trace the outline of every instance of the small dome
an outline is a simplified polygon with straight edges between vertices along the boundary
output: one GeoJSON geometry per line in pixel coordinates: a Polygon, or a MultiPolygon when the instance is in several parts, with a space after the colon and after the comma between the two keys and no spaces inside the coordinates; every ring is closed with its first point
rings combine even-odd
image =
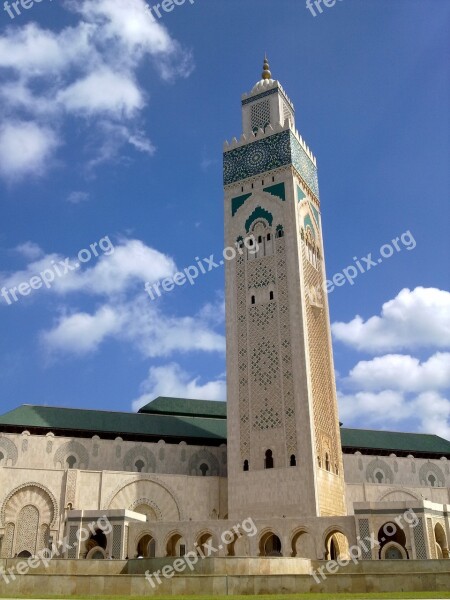
{"type": "Polygon", "coordinates": [[[251,92],[252,93],[259,91],[263,91],[266,89],[271,87],[275,82],[275,80],[271,79],[262,79],[256,83],[251,92]]]}

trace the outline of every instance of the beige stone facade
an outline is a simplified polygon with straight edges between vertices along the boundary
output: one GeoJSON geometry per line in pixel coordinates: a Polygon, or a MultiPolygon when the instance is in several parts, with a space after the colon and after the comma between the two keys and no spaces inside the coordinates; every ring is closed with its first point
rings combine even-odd
{"type": "MultiPolygon", "coordinates": [[[[369,447],[362,432],[358,442],[343,442],[339,425],[327,298],[324,292],[325,267],[316,160],[295,128],[294,107],[278,82],[265,77],[243,99],[243,136],[224,147],[225,179],[225,238],[227,247],[235,248],[236,258],[226,265],[227,357],[228,398],[227,420],[209,407],[200,415],[169,410],[156,415],[115,415],[106,427],[106,417],[96,418],[90,434],[89,415],[69,417],[56,410],[54,423],[31,411],[4,417],[0,424],[0,558],[28,556],[66,540],[60,555],[66,559],[160,557],[181,556],[192,550],[201,552],[212,543],[217,557],[279,557],[316,560],[344,557],[358,544],[364,560],[448,558],[450,486],[450,444],[444,440],[415,437],[398,443],[380,433],[378,442],[369,447]],[[106,534],[95,528],[82,540],[79,533],[106,515],[111,526],[106,534]],[[379,543],[373,547],[360,546],[371,537],[379,543]],[[389,534],[393,522],[398,531],[389,534]]],[[[195,410],[204,410],[198,401],[195,410]]]]}

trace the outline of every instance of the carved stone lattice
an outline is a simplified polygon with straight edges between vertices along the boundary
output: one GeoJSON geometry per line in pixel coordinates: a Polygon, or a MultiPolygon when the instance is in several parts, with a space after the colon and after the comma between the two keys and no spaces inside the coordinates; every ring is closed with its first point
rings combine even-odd
{"type": "Polygon", "coordinates": [[[65,469],[67,465],[66,461],[69,456],[73,456],[77,459],[76,468],[82,468],[87,469],[89,466],[89,454],[85,447],[80,443],[74,440],[73,440],[62,445],[56,452],[54,458],[54,463],[56,466],[59,462],[65,469]]]}
{"type": "Polygon", "coordinates": [[[416,559],[423,560],[427,559],[427,555],[423,523],[423,519],[419,517],[417,524],[413,529],[414,540],[416,552],[416,559]]]}
{"type": "Polygon", "coordinates": [[[200,467],[203,463],[208,465],[208,469],[206,474],[210,476],[220,476],[220,468],[218,459],[210,452],[206,449],[202,449],[192,455],[189,461],[188,468],[188,475],[202,475],[200,467]]]}
{"type": "Polygon", "coordinates": [[[139,445],[129,450],[125,455],[123,464],[125,471],[136,471],[136,465],[135,467],[137,461],[141,461],[145,464],[142,468],[142,472],[146,472],[148,473],[155,472],[156,468],[156,460],[154,455],[148,448],[143,445],[139,445]]]}
{"type": "Polygon", "coordinates": [[[39,511],[35,506],[27,505],[20,512],[17,519],[17,533],[15,547],[15,554],[19,554],[22,552],[28,552],[33,556],[35,554],[38,535],[39,517],[39,511]]]}
{"type": "Polygon", "coordinates": [[[66,505],[71,504],[74,508],[76,504],[76,492],[77,478],[78,472],[70,469],[67,473],[66,494],[66,505]]]}
{"type": "Polygon", "coordinates": [[[11,558],[13,555],[13,546],[15,527],[14,523],[8,523],[6,526],[4,538],[2,546],[2,558],[11,558]]]}
{"type": "Polygon", "coordinates": [[[270,123],[270,103],[268,99],[266,99],[251,105],[251,125],[252,129],[257,128],[263,128],[270,123]]]}
{"type": "MultiPolygon", "coordinates": [[[[316,428],[316,450],[317,456],[324,456],[322,442],[325,438],[330,445],[330,462],[333,467],[336,463],[341,468],[341,451],[339,444],[337,427],[338,419],[335,397],[333,365],[331,360],[331,352],[325,351],[330,345],[328,333],[328,317],[326,309],[318,309],[306,301],[306,325],[309,354],[312,391],[314,420],[316,428]]],[[[323,297],[323,279],[322,272],[314,267],[308,259],[306,243],[302,242],[303,269],[305,276],[305,284],[307,289],[312,288],[320,291],[323,297]]]]}
{"type": "Polygon", "coordinates": [[[5,464],[6,466],[9,459],[12,463],[12,467],[16,465],[18,458],[18,451],[16,445],[9,439],[4,437],[0,437],[0,449],[5,457],[5,464]]]}

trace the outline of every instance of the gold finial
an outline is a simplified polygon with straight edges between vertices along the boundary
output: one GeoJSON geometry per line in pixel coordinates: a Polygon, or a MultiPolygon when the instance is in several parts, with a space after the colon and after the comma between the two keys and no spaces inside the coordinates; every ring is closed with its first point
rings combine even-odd
{"type": "Polygon", "coordinates": [[[265,55],[263,68],[262,79],[265,80],[270,80],[272,77],[268,61],[267,56],[268,55],[265,55]]]}

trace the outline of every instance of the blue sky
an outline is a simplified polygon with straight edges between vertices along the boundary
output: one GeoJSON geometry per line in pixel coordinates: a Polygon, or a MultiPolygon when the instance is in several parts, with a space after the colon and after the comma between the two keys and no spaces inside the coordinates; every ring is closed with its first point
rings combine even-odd
{"type": "Polygon", "coordinates": [[[10,304],[0,297],[0,404],[2,413],[24,403],[126,411],[159,394],[219,399],[225,397],[223,270],[218,269],[152,303],[142,286],[194,263],[194,258],[220,254],[223,247],[222,142],[241,133],[240,95],[250,90],[259,78],[265,50],[274,74],[296,105],[296,126],[318,159],[327,270],[330,277],[370,253],[378,258],[380,247],[409,231],[410,250],[401,241],[393,256],[329,295],[342,421],[349,426],[425,431],[450,436],[450,301],[448,268],[449,246],[449,125],[450,85],[448,73],[450,5],[446,1],[406,0],[343,0],[313,17],[301,0],[199,0],[179,6],[153,23],[145,13],[142,0],[84,0],[56,3],[45,0],[12,19],[0,8],[0,286],[13,287],[50,268],[103,240],[97,255],[75,272],[56,278],[50,289],[38,289],[10,304]],[[103,253],[110,239],[115,253],[103,253]]]}

